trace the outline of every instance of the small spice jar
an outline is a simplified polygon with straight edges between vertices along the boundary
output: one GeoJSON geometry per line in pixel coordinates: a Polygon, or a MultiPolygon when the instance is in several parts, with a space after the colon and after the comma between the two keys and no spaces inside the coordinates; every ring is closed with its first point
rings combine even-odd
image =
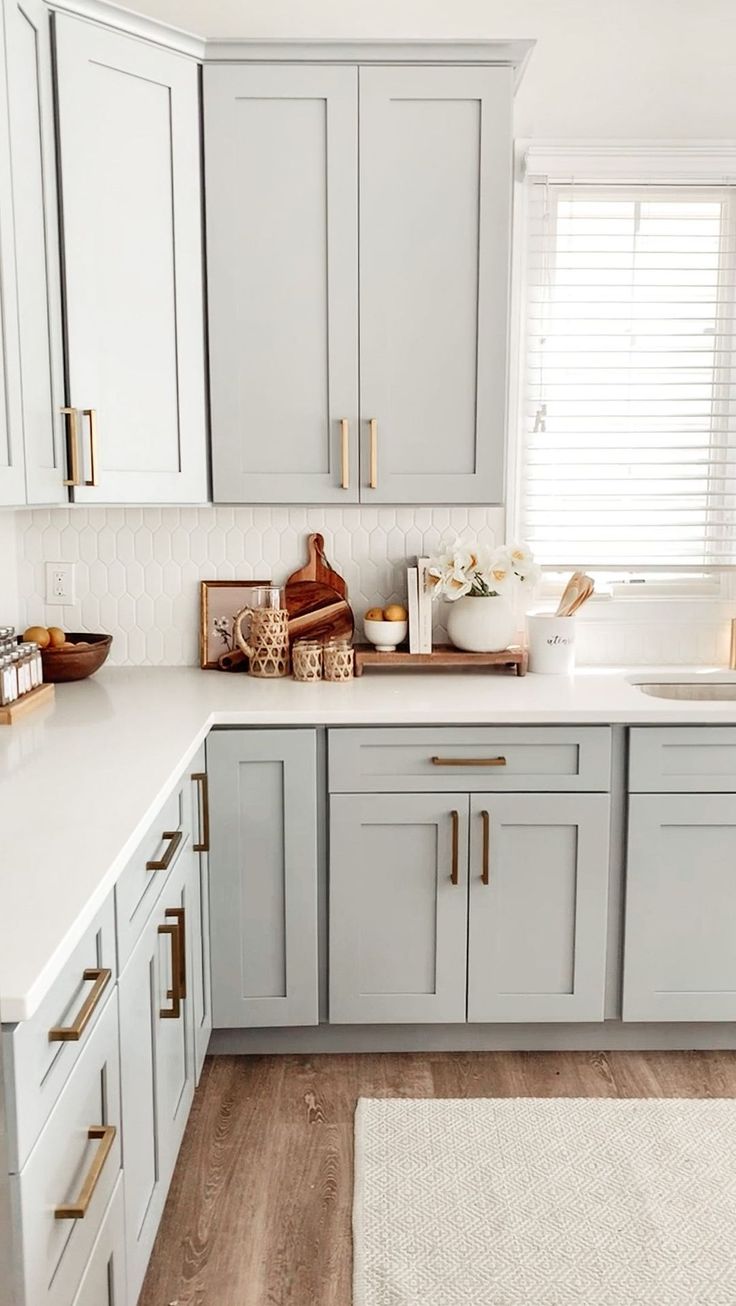
{"type": "Polygon", "coordinates": [[[354,651],[348,640],[330,640],[324,647],[323,655],[325,680],[336,682],[344,682],[353,678],[354,670],[354,651]]]}
{"type": "Polygon", "coordinates": [[[322,644],[315,640],[299,640],[292,646],[292,666],[294,677],[298,681],[307,683],[322,680],[322,644]]]}
{"type": "Polygon", "coordinates": [[[12,658],[9,654],[0,658],[0,706],[5,706],[15,701],[18,696],[17,673],[12,658]]]}

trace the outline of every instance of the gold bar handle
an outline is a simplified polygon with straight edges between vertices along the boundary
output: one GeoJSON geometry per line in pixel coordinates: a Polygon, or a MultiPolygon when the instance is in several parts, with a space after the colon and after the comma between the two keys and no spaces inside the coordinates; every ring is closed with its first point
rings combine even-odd
{"type": "Polygon", "coordinates": [[[54,1211],[54,1218],[60,1220],[85,1218],[108,1156],[112,1148],[117,1132],[115,1125],[91,1126],[87,1131],[87,1140],[99,1140],[99,1146],[96,1150],[93,1160],[81,1186],[77,1199],[74,1203],[57,1206],[54,1211]]]}
{"type": "MultiPolygon", "coordinates": [[[[179,931],[178,948],[178,967],[177,994],[181,1001],[187,998],[186,949],[186,924],[185,911],[183,907],[165,909],[164,915],[166,919],[175,919],[179,931]]],[[[174,994],[170,991],[167,995],[172,999],[174,994]]]]}
{"type": "Polygon", "coordinates": [[[457,810],[453,810],[450,814],[452,826],[452,846],[450,883],[456,886],[459,882],[459,814],[457,810]]]}
{"type": "Polygon", "coordinates": [[[209,852],[210,846],[208,776],[206,772],[192,774],[190,779],[199,785],[199,812],[200,816],[199,829],[200,841],[193,844],[193,852],[209,852]]]}
{"type": "Polygon", "coordinates": [[[89,419],[90,463],[90,477],[83,482],[86,487],[95,487],[97,484],[97,412],[95,408],[83,409],[83,415],[89,419]]]}
{"type": "Polygon", "coordinates": [[[377,419],[373,418],[369,422],[370,430],[370,466],[369,487],[376,490],[378,483],[378,442],[377,419]]]}
{"type": "Polygon", "coordinates": [[[162,839],[169,841],[168,846],[162,858],[147,861],[146,865],[146,869],[150,871],[168,870],[172,862],[176,852],[182,840],[183,836],[181,831],[168,831],[163,833],[162,839]]]}
{"type": "Polygon", "coordinates": [[[484,886],[490,885],[490,816],[488,810],[484,810],[480,812],[482,823],[482,862],[481,881],[484,886]]]}
{"type": "Polygon", "coordinates": [[[181,998],[180,994],[181,972],[180,947],[180,931],[178,922],[174,924],[163,924],[158,926],[158,935],[168,935],[171,939],[172,977],[172,987],[167,990],[166,996],[171,999],[172,1004],[170,1008],[159,1008],[159,1014],[161,1019],[178,1019],[181,1013],[181,998]]]}
{"type": "Polygon", "coordinates": [[[506,758],[502,756],[485,758],[459,758],[434,756],[430,758],[432,765],[439,766],[486,767],[505,766],[507,763],[506,758]]]}
{"type": "Polygon", "coordinates": [[[93,981],[93,986],[72,1023],[68,1026],[59,1026],[51,1028],[48,1035],[49,1042],[57,1042],[76,1041],[80,1040],[111,979],[112,971],[108,968],[91,968],[84,970],[82,979],[86,982],[93,981]]]}
{"type": "Polygon", "coordinates": [[[66,418],[67,468],[70,474],[63,482],[64,486],[71,487],[80,485],[78,414],[76,408],[65,406],[59,410],[66,418]]]}
{"type": "Polygon", "coordinates": [[[349,489],[349,424],[348,419],[344,418],[340,421],[341,433],[341,488],[345,490],[349,489]]]}

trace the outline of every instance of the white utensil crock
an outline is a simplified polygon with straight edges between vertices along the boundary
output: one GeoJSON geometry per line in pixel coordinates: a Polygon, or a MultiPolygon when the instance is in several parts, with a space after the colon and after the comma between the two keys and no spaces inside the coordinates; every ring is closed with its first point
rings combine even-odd
{"type": "Polygon", "coordinates": [[[575,666],[575,617],[561,617],[548,613],[539,613],[527,615],[529,646],[529,671],[540,674],[572,674],[575,666]]]}

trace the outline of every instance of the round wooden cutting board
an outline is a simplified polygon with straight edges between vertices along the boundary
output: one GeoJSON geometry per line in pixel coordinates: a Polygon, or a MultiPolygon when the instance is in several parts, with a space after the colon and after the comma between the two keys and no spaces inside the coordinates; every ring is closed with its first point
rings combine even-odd
{"type": "Polygon", "coordinates": [[[320,580],[288,581],[285,591],[285,605],[289,614],[289,636],[291,641],[310,638],[326,640],[332,638],[351,638],[354,630],[353,613],[347,601],[336,589],[320,580]]]}

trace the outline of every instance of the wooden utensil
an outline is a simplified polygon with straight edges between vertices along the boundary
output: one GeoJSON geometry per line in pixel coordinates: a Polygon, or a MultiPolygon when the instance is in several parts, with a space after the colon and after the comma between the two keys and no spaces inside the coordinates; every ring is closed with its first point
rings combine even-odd
{"type": "Polygon", "coordinates": [[[317,580],[290,581],[286,583],[285,602],[289,617],[289,636],[291,641],[304,638],[317,639],[340,638],[351,638],[354,630],[354,620],[352,611],[345,597],[332,586],[317,580]]]}
{"type": "Polygon", "coordinates": [[[586,601],[590,598],[594,591],[594,583],[591,578],[587,576],[583,578],[584,582],[580,587],[577,595],[569,607],[567,614],[569,617],[579,610],[586,601]]]}
{"type": "Polygon", "coordinates": [[[569,579],[561,597],[554,616],[569,616],[589,597],[594,588],[594,583],[591,578],[580,571],[575,571],[569,579]]]}
{"type": "Polygon", "coordinates": [[[340,597],[347,599],[347,585],[345,581],[331,566],[325,557],[323,536],[318,533],[308,535],[308,562],[289,577],[286,583],[287,597],[289,586],[293,583],[305,581],[318,581],[330,587],[337,592],[340,597]]]}

